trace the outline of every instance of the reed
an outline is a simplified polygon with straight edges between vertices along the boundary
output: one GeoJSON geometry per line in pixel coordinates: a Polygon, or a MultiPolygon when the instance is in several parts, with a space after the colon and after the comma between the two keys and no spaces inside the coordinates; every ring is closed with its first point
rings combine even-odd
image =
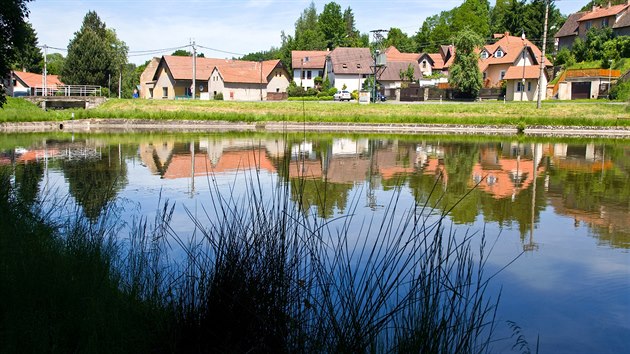
{"type": "Polygon", "coordinates": [[[11,230],[2,237],[1,281],[11,291],[3,291],[0,352],[30,351],[203,352],[444,352],[483,353],[489,351],[495,323],[494,316],[499,299],[487,293],[489,278],[484,273],[486,245],[481,241],[479,251],[473,251],[474,238],[483,238],[483,234],[458,235],[448,228],[447,215],[437,213],[430,205],[402,208],[398,194],[390,200],[381,218],[359,219],[353,215],[359,200],[354,200],[346,216],[324,220],[295,200],[302,192],[306,175],[293,183],[278,181],[270,188],[263,188],[258,172],[243,170],[246,193],[223,192],[212,175],[207,176],[212,191],[201,215],[187,211],[195,229],[192,235],[177,235],[170,226],[175,206],[164,200],[153,221],[139,218],[130,225],[128,243],[121,243],[120,205],[112,205],[96,220],[85,218],[78,208],[62,215],[53,215],[38,205],[20,206],[10,183],[2,183],[0,206],[9,218],[2,218],[2,230],[11,230]],[[176,249],[184,252],[182,257],[171,256],[176,249]]]}

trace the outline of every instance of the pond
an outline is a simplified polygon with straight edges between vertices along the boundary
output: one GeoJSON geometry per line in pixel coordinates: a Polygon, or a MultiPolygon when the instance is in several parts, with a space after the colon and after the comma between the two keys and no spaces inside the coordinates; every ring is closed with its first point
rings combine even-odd
{"type": "Polygon", "coordinates": [[[333,135],[321,134],[205,133],[185,134],[153,133],[135,134],[4,134],[0,139],[0,164],[10,168],[18,193],[26,200],[68,196],[93,221],[113,202],[126,205],[121,218],[127,222],[138,216],[152,217],[165,199],[176,204],[171,228],[184,239],[196,230],[190,216],[204,215],[213,206],[210,197],[216,187],[239,199],[250,191],[252,177],[260,190],[271,190],[276,185],[304,180],[302,196],[293,200],[322,220],[337,220],[351,215],[358,220],[390,212],[393,203],[405,210],[420,208],[437,215],[448,212],[449,229],[479,237],[484,232],[491,252],[487,265],[490,274],[498,273],[491,281],[493,292],[502,291],[497,315],[495,351],[510,352],[516,338],[507,321],[516,322],[533,352],[539,340],[539,353],[617,353],[626,351],[630,331],[630,141],[598,139],[529,139],[517,137],[333,135]]]}

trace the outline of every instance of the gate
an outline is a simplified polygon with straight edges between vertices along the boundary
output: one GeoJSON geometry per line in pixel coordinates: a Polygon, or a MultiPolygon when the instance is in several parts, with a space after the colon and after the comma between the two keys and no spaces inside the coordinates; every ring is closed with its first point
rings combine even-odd
{"type": "Polygon", "coordinates": [[[591,82],[589,81],[587,82],[572,82],[571,89],[571,98],[572,100],[579,99],[588,99],[590,98],[591,86],[591,82]]]}

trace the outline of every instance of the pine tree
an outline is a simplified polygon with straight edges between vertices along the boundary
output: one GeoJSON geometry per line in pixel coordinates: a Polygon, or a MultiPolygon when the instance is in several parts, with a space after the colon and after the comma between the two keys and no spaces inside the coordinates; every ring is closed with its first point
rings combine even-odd
{"type": "Polygon", "coordinates": [[[21,47],[17,48],[16,59],[14,65],[14,69],[29,72],[38,73],[42,73],[43,57],[42,51],[38,46],[38,41],[36,33],[31,24],[26,21],[20,30],[22,33],[23,43],[21,47]]]}

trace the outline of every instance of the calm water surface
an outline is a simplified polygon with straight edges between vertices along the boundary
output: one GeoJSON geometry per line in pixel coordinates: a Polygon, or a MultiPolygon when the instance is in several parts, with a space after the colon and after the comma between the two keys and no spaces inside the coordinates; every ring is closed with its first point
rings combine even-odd
{"type": "Polygon", "coordinates": [[[177,203],[173,227],[181,235],[192,234],[194,227],[185,209],[196,215],[211,206],[209,195],[213,183],[236,196],[247,192],[247,176],[257,175],[265,189],[307,177],[302,203],[304,208],[327,220],[346,215],[352,210],[359,217],[382,214],[401,185],[398,203],[401,209],[411,209],[418,205],[430,205],[439,213],[454,206],[449,218],[458,232],[485,232],[493,248],[488,267],[489,273],[498,270],[520,255],[518,259],[493,279],[494,289],[502,291],[497,323],[496,352],[510,352],[514,339],[505,321],[516,321],[533,351],[539,337],[541,353],[617,353],[630,351],[630,142],[610,140],[563,140],[525,141],[514,138],[436,137],[426,136],[378,137],[301,135],[289,136],[208,133],[204,135],[4,135],[0,141],[0,164],[12,168],[15,183],[22,198],[34,200],[44,195],[70,196],[88,217],[95,220],[110,202],[125,205],[124,219],[129,221],[137,215],[153,216],[161,198],[177,203]]]}

